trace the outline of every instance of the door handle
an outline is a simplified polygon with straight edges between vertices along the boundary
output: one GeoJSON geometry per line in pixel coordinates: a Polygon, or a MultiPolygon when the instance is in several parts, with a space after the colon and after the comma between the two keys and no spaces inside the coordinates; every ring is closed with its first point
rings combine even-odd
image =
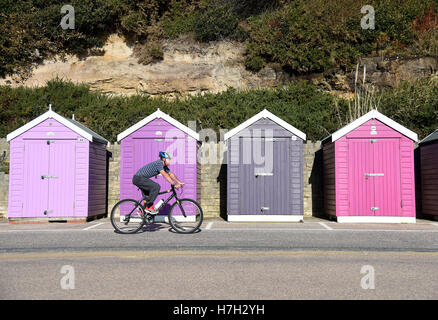
{"type": "Polygon", "coordinates": [[[273,176],[273,173],[256,173],[255,175],[256,177],[259,176],[273,176]]]}
{"type": "Polygon", "coordinates": [[[53,178],[59,178],[57,176],[45,175],[41,175],[41,179],[43,179],[48,178],[46,179],[53,178]]]}
{"type": "Polygon", "coordinates": [[[368,179],[368,177],[384,176],[384,173],[366,173],[364,174],[366,179],[368,179]]]}

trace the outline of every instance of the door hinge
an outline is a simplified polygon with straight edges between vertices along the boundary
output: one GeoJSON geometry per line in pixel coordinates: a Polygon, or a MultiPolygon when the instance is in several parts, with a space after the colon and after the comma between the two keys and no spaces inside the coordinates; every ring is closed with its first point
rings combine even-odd
{"type": "Polygon", "coordinates": [[[261,211],[267,210],[271,209],[268,207],[261,207],[261,211]]]}
{"type": "Polygon", "coordinates": [[[401,204],[400,202],[401,205],[401,208],[403,208],[403,200],[401,200],[401,204]]]}

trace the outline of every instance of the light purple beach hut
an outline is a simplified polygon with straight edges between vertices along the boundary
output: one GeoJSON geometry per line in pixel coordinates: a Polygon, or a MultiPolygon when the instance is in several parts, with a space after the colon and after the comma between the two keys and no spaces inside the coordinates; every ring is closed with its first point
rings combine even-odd
{"type": "Polygon", "coordinates": [[[106,148],[108,141],[73,119],[68,119],[50,110],[6,136],[10,144],[10,174],[8,216],[10,221],[25,218],[51,220],[87,220],[92,217],[106,214],[107,192],[107,152],[106,148]]]}
{"type": "MultiPolygon", "coordinates": [[[[132,179],[137,170],[150,162],[158,160],[159,151],[167,151],[172,155],[172,159],[170,169],[185,185],[178,196],[181,198],[197,199],[197,151],[199,138],[199,134],[171,117],[167,114],[157,109],[157,111],[135,124],[118,135],[117,139],[121,146],[120,183],[120,199],[132,198],[138,200],[143,196],[136,186],[132,184],[132,179]]],[[[161,185],[161,191],[169,190],[170,185],[160,174],[152,179],[161,185]]],[[[156,221],[166,221],[165,217],[172,202],[161,210],[159,215],[156,217],[156,221]]],[[[158,196],[156,202],[162,199],[166,199],[171,194],[166,194],[158,196]]]]}
{"type": "Polygon", "coordinates": [[[416,219],[415,198],[414,163],[414,144],[418,139],[418,135],[375,110],[373,110],[342,128],[323,140],[324,198],[324,204],[325,212],[331,216],[336,217],[338,222],[352,222],[415,223],[416,219]]]}
{"type": "Polygon", "coordinates": [[[307,140],[305,134],[267,110],[264,110],[223,135],[228,146],[227,165],[227,205],[228,221],[266,221],[277,222],[299,221],[303,220],[303,141],[307,140]]]}

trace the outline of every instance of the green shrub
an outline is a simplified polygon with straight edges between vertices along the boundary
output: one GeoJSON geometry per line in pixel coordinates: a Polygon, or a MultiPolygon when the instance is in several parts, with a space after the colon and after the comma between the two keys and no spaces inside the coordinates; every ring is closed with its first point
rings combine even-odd
{"type": "Polygon", "coordinates": [[[396,90],[388,90],[383,93],[381,102],[382,112],[390,116],[390,117],[418,134],[421,139],[438,129],[438,101],[436,98],[438,95],[438,77],[434,77],[422,79],[414,82],[402,82],[396,90]]]}
{"type": "Polygon", "coordinates": [[[214,3],[216,2],[211,2],[203,9],[198,11],[195,17],[194,30],[195,38],[200,41],[213,41],[230,36],[235,30],[239,22],[237,17],[228,6],[214,3]]]}
{"type": "Polygon", "coordinates": [[[50,102],[54,111],[69,118],[74,113],[77,120],[111,141],[115,141],[117,134],[139,121],[159,108],[181,122],[186,123],[190,120],[196,120],[198,129],[205,128],[213,128],[217,133],[221,129],[231,129],[258,112],[266,108],[308,134],[309,139],[321,139],[338,126],[333,106],[333,96],[319,91],[315,86],[305,83],[287,86],[285,89],[236,91],[234,88],[218,94],[207,94],[169,101],[163,98],[152,98],[143,95],[123,96],[110,97],[98,92],[92,92],[87,85],[79,85],[59,80],[51,80],[45,87],[37,88],[30,88],[20,87],[15,89],[5,86],[0,86],[0,136],[5,136],[10,132],[30,121],[46,111],[50,102]]]}
{"type": "Polygon", "coordinates": [[[264,65],[264,59],[258,56],[252,56],[245,60],[245,67],[250,70],[253,71],[257,72],[261,70],[262,69],[264,65]]]}
{"type": "Polygon", "coordinates": [[[155,62],[162,60],[163,60],[164,53],[162,48],[162,44],[158,41],[148,41],[142,46],[137,50],[138,62],[146,65],[150,63],[155,62]]]}
{"type": "MultiPolygon", "coordinates": [[[[57,79],[48,82],[45,87],[33,88],[0,86],[0,136],[4,136],[45,112],[50,104],[57,113],[69,117],[74,113],[77,120],[113,142],[116,141],[117,134],[139,121],[159,108],[184,124],[191,120],[196,120],[198,129],[211,128],[218,133],[220,129],[232,129],[265,108],[307,134],[309,140],[321,140],[344,125],[348,116],[348,101],[320,91],[317,87],[306,82],[291,84],[283,88],[239,91],[231,88],[224,92],[216,94],[207,94],[169,101],[163,98],[153,98],[144,95],[122,96],[109,96],[93,91],[86,85],[62,81],[57,79]]],[[[402,82],[398,88],[381,92],[380,111],[418,134],[423,138],[438,128],[438,78],[436,76],[412,82],[402,82]]]]}
{"type": "Polygon", "coordinates": [[[173,0],[170,6],[169,11],[165,14],[160,22],[162,26],[164,34],[168,37],[173,39],[183,34],[189,33],[193,32],[196,18],[196,9],[198,9],[198,1],[184,0],[183,1],[177,0],[173,0]]]}
{"type": "MultiPolygon", "coordinates": [[[[375,30],[363,30],[360,25],[363,15],[360,11],[363,4],[353,0],[316,0],[312,1],[296,0],[286,6],[248,18],[249,28],[249,35],[247,41],[248,59],[258,56],[263,57],[266,61],[280,63],[284,69],[292,73],[300,73],[323,72],[334,67],[345,69],[351,68],[360,56],[371,54],[401,55],[408,56],[416,54],[430,54],[435,51],[429,47],[422,50],[418,43],[418,36],[413,29],[413,22],[422,17],[430,6],[434,4],[434,0],[372,0],[366,3],[375,7],[375,30]]],[[[437,34],[433,32],[429,39],[434,40],[437,34]]],[[[427,46],[427,41],[423,41],[423,48],[427,46]]],[[[436,33],[436,25],[432,28],[436,33]]]]}

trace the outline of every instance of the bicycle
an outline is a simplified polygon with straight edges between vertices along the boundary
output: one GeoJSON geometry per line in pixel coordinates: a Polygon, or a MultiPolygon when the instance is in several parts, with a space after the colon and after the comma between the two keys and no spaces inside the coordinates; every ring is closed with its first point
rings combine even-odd
{"type": "Polygon", "coordinates": [[[201,226],[203,219],[203,212],[201,206],[194,200],[185,198],[179,199],[173,185],[170,190],[158,193],[161,195],[172,192],[172,194],[164,201],[160,207],[156,209],[158,213],[153,215],[147,212],[144,204],[145,197],[138,201],[133,199],[124,199],[115,204],[111,212],[111,222],[116,231],[125,234],[132,234],[138,232],[144,225],[148,225],[154,223],[155,217],[164,208],[169,201],[175,198],[176,200],[170,207],[167,217],[169,223],[174,230],[178,233],[188,234],[197,231],[201,226]]]}

